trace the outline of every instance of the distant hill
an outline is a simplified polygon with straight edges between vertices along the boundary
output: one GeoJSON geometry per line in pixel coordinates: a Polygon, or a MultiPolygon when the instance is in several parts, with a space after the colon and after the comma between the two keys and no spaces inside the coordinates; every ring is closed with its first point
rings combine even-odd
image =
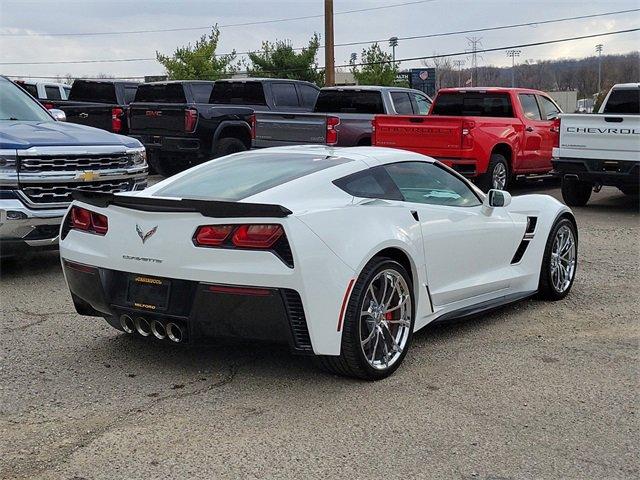
{"type": "MultiPolygon", "coordinates": [[[[567,90],[578,90],[578,98],[590,97],[597,93],[598,79],[598,58],[594,56],[580,59],[567,59],[534,61],[528,60],[516,65],[515,74],[515,86],[539,89],[544,91],[567,90]]],[[[606,91],[613,85],[617,83],[640,82],[640,52],[635,52],[619,55],[602,55],[602,90],[606,91]]],[[[432,63],[428,66],[435,66],[438,72],[437,84],[438,88],[458,86],[459,77],[463,85],[471,76],[471,69],[462,69],[461,73],[454,69],[451,60],[447,58],[432,63]]],[[[503,67],[483,66],[478,68],[476,86],[511,86],[511,67],[503,67]]]]}

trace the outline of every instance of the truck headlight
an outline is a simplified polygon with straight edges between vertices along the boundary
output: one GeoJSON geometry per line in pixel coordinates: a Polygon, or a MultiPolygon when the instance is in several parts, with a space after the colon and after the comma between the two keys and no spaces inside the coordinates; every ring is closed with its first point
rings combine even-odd
{"type": "Polygon", "coordinates": [[[146,152],[145,147],[138,147],[140,148],[129,149],[126,151],[127,155],[131,160],[133,165],[138,166],[146,166],[146,152]]]}

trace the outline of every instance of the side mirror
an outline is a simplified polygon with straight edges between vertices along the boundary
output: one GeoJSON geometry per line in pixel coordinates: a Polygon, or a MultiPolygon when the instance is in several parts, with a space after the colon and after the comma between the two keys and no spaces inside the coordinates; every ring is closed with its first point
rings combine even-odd
{"type": "Polygon", "coordinates": [[[507,192],[502,190],[492,189],[487,193],[483,202],[483,207],[490,209],[498,207],[504,207],[508,206],[511,202],[511,195],[507,192]]]}
{"type": "Polygon", "coordinates": [[[66,122],[66,116],[65,112],[59,109],[50,109],[49,112],[53,117],[56,121],[62,122],[66,122]]]}

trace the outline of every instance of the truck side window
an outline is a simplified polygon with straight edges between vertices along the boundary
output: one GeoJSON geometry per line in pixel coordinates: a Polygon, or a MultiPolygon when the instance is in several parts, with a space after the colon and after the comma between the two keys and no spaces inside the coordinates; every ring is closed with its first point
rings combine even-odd
{"type": "Polygon", "coordinates": [[[274,102],[277,107],[298,107],[299,103],[295,87],[292,83],[272,83],[271,87],[274,98],[274,102]]]}
{"type": "Polygon", "coordinates": [[[298,84],[297,86],[302,99],[302,103],[304,107],[312,108],[315,104],[319,93],[319,90],[308,85],[302,84],[298,84]]]}
{"type": "Polygon", "coordinates": [[[521,103],[524,115],[531,120],[536,120],[540,121],[542,119],[539,107],[534,94],[519,94],[520,103],[521,103]]]}
{"type": "Polygon", "coordinates": [[[538,95],[538,99],[541,107],[544,112],[544,118],[547,120],[552,120],[558,117],[561,112],[559,108],[548,98],[544,96],[538,95]]]}
{"type": "Polygon", "coordinates": [[[429,112],[431,106],[431,102],[428,97],[418,94],[413,94],[416,103],[418,108],[418,112],[414,112],[423,115],[427,115],[429,112]]]}
{"type": "Polygon", "coordinates": [[[410,98],[408,93],[404,92],[391,92],[391,96],[395,109],[398,114],[403,114],[410,115],[414,113],[412,107],[410,98]]]}
{"type": "Polygon", "coordinates": [[[213,88],[213,84],[197,83],[191,84],[191,88],[194,99],[196,103],[207,103],[210,97],[213,88]]]}
{"type": "Polygon", "coordinates": [[[410,161],[390,164],[385,166],[385,168],[407,202],[426,204],[467,207],[476,206],[481,204],[478,197],[464,181],[449,172],[445,168],[432,163],[410,161]]]}
{"type": "Polygon", "coordinates": [[[45,85],[46,98],[49,99],[53,100],[57,100],[62,99],[59,87],[54,85],[45,85]]]}

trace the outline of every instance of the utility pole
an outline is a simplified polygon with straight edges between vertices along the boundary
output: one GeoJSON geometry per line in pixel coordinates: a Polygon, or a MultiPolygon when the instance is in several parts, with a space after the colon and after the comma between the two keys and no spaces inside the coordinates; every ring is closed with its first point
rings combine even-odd
{"type": "Polygon", "coordinates": [[[521,52],[521,50],[514,49],[512,50],[508,50],[506,51],[506,55],[512,59],[511,80],[511,88],[515,87],[515,58],[520,56],[521,52]]]}
{"type": "Polygon", "coordinates": [[[456,68],[457,66],[458,72],[458,87],[461,87],[461,69],[464,64],[465,64],[465,60],[461,59],[457,60],[454,60],[453,63],[456,68]]]}
{"type": "Polygon", "coordinates": [[[325,25],[325,86],[333,86],[335,83],[335,73],[334,50],[334,37],[333,14],[333,0],[325,0],[324,3],[325,25]]]}
{"type": "Polygon", "coordinates": [[[392,47],[392,59],[395,65],[395,50],[398,44],[398,38],[394,36],[389,39],[389,46],[392,47]]]}
{"type": "Polygon", "coordinates": [[[478,55],[477,51],[481,45],[481,37],[466,37],[469,45],[469,50],[471,53],[471,69],[472,71],[471,86],[477,86],[478,82],[477,75],[477,65],[478,55]]]}
{"type": "Polygon", "coordinates": [[[601,91],[601,59],[603,48],[603,44],[598,44],[594,47],[598,55],[598,95],[601,91]]]}

